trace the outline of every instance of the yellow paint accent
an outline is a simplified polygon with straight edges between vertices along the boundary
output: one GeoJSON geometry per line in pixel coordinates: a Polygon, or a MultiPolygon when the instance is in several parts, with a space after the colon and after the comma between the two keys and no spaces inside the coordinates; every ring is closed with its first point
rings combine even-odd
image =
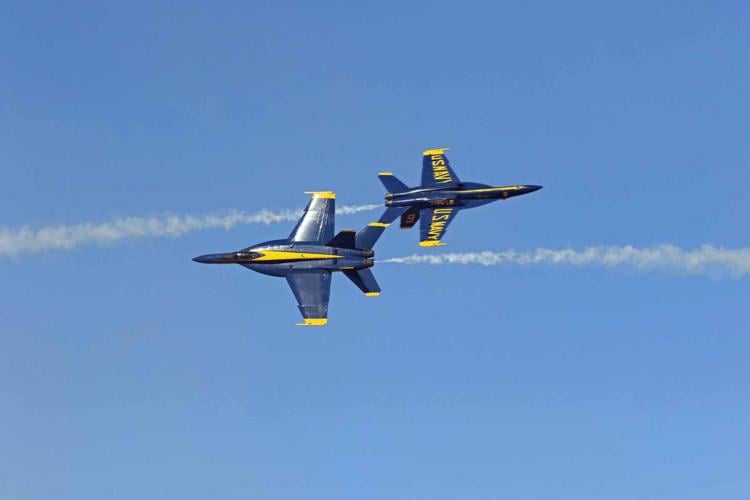
{"type": "Polygon", "coordinates": [[[366,291],[365,296],[372,297],[379,296],[380,294],[380,292],[367,292],[366,291]]]}
{"type": "Polygon", "coordinates": [[[335,192],[327,191],[322,191],[320,192],[305,192],[305,194],[310,194],[314,198],[321,198],[333,199],[337,198],[335,192]]]}
{"type": "Polygon", "coordinates": [[[318,253],[293,252],[287,251],[272,251],[256,250],[263,255],[262,256],[252,260],[251,262],[269,262],[283,260],[310,260],[333,259],[343,258],[343,256],[337,255],[318,253]]]}
{"type": "Polygon", "coordinates": [[[327,318],[304,318],[303,323],[298,323],[295,325],[300,326],[323,326],[327,324],[327,318]]]}
{"type": "Polygon", "coordinates": [[[445,147],[447,148],[441,148],[425,150],[423,153],[423,156],[439,155],[450,149],[451,148],[445,147]]]}
{"type": "Polygon", "coordinates": [[[454,208],[437,208],[433,210],[428,231],[428,241],[438,241],[442,234],[443,234],[453,212],[454,208]]]}
{"type": "Polygon", "coordinates": [[[356,268],[352,267],[341,267],[338,269],[345,270],[352,270],[356,268]]]}
{"type": "Polygon", "coordinates": [[[504,187],[484,188],[479,189],[465,190],[459,192],[466,193],[490,192],[497,191],[512,191],[522,189],[525,187],[523,186],[508,186],[504,187]]]}
{"type": "Polygon", "coordinates": [[[373,223],[369,223],[368,226],[373,227],[381,227],[385,228],[389,226],[391,224],[376,222],[371,222],[373,223]]]}
{"type": "Polygon", "coordinates": [[[438,240],[429,240],[425,241],[420,241],[419,244],[422,247],[429,247],[444,246],[445,244],[438,240]]]}
{"type": "Polygon", "coordinates": [[[391,172],[382,172],[378,173],[378,176],[393,176],[393,173],[391,172]]]}

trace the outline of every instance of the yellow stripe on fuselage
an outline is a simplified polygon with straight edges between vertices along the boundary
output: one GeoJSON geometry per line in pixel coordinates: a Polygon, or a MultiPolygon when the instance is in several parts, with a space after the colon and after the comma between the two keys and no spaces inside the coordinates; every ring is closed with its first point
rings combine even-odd
{"type": "Polygon", "coordinates": [[[464,190],[456,191],[462,193],[469,193],[492,192],[512,191],[516,190],[523,189],[525,186],[516,185],[518,186],[495,187],[491,188],[472,189],[464,190]]]}
{"type": "Polygon", "coordinates": [[[321,260],[326,259],[338,259],[344,256],[337,255],[318,253],[297,252],[287,251],[272,251],[256,250],[263,255],[257,258],[252,260],[251,263],[260,262],[289,261],[321,260]]]}

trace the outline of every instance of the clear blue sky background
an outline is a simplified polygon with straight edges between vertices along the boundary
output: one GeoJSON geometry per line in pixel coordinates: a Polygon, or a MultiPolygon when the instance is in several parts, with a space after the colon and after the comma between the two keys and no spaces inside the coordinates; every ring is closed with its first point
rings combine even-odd
{"type": "MultiPolygon", "coordinates": [[[[291,223],[191,233],[179,239],[139,240],[0,260],[0,499],[451,499],[745,499],[750,495],[749,281],[589,268],[375,266],[384,294],[367,300],[341,276],[334,277],[329,327],[300,330],[295,303],[285,282],[232,267],[198,266],[190,257],[288,235],[291,223]]],[[[339,2],[4,2],[0,8],[0,225],[41,227],[130,216],[304,207],[306,190],[336,190],[339,204],[379,203],[384,192],[375,174],[385,168],[416,184],[422,149],[450,145],[452,162],[462,179],[495,184],[543,184],[540,193],[463,213],[446,237],[451,252],[611,244],[748,247],[750,9],[745,2],[339,2]]],[[[417,253],[417,232],[392,228],[377,247],[380,258],[417,253]]],[[[339,217],[338,228],[362,227],[378,213],[339,217]]]]}

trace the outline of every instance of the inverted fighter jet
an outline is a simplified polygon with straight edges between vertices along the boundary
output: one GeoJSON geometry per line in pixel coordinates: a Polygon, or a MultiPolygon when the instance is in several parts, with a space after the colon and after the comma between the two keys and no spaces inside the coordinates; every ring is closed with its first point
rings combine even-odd
{"type": "Polygon", "coordinates": [[[266,275],[286,278],[296,298],[303,320],[300,326],[321,326],[326,325],[332,272],[342,271],[366,296],[379,296],[380,289],[370,269],[374,264],[373,246],[388,225],[380,222],[371,223],[361,231],[343,230],[334,237],[335,211],[335,192],[311,192],[312,198],[305,209],[303,216],[287,239],[267,241],[235,252],[205,255],[192,259],[197,262],[207,264],[237,264],[266,275]]]}
{"type": "Polygon", "coordinates": [[[536,191],[543,187],[535,185],[518,185],[497,187],[471,182],[461,182],[450,165],[445,153],[448,148],[427,150],[423,152],[422,182],[420,186],[409,187],[399,180],[390,172],[379,172],[379,177],[388,192],[385,197],[385,206],[388,207],[379,220],[382,224],[389,224],[401,216],[400,227],[407,229],[413,227],[420,218],[420,246],[429,247],[445,245],[441,240],[450,224],[460,210],[470,208],[536,191]]]}

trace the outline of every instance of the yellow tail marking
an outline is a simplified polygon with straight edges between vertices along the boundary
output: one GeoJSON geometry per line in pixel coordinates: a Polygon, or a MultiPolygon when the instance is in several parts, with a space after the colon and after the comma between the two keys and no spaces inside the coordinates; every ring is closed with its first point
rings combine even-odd
{"type": "Polygon", "coordinates": [[[375,297],[380,295],[380,292],[367,292],[366,291],[365,296],[371,297],[375,297]]]}
{"type": "Polygon", "coordinates": [[[422,247],[429,247],[444,246],[445,244],[438,240],[429,240],[425,241],[420,241],[419,244],[422,247]]]}
{"type": "Polygon", "coordinates": [[[298,323],[295,325],[300,326],[323,326],[327,324],[327,318],[304,318],[303,323],[298,323]]]}
{"type": "Polygon", "coordinates": [[[426,150],[423,152],[423,156],[439,155],[450,149],[450,148],[446,147],[444,148],[439,148],[426,150]]]}
{"type": "Polygon", "coordinates": [[[335,192],[329,191],[322,191],[318,192],[312,191],[314,192],[305,192],[305,194],[310,194],[314,198],[321,198],[334,199],[337,197],[336,196],[335,192]]]}
{"type": "Polygon", "coordinates": [[[373,227],[381,227],[385,228],[389,226],[391,224],[376,222],[371,222],[373,223],[369,223],[368,226],[373,227]]]}
{"type": "Polygon", "coordinates": [[[393,176],[393,173],[391,172],[380,172],[379,171],[378,176],[393,176]]]}

